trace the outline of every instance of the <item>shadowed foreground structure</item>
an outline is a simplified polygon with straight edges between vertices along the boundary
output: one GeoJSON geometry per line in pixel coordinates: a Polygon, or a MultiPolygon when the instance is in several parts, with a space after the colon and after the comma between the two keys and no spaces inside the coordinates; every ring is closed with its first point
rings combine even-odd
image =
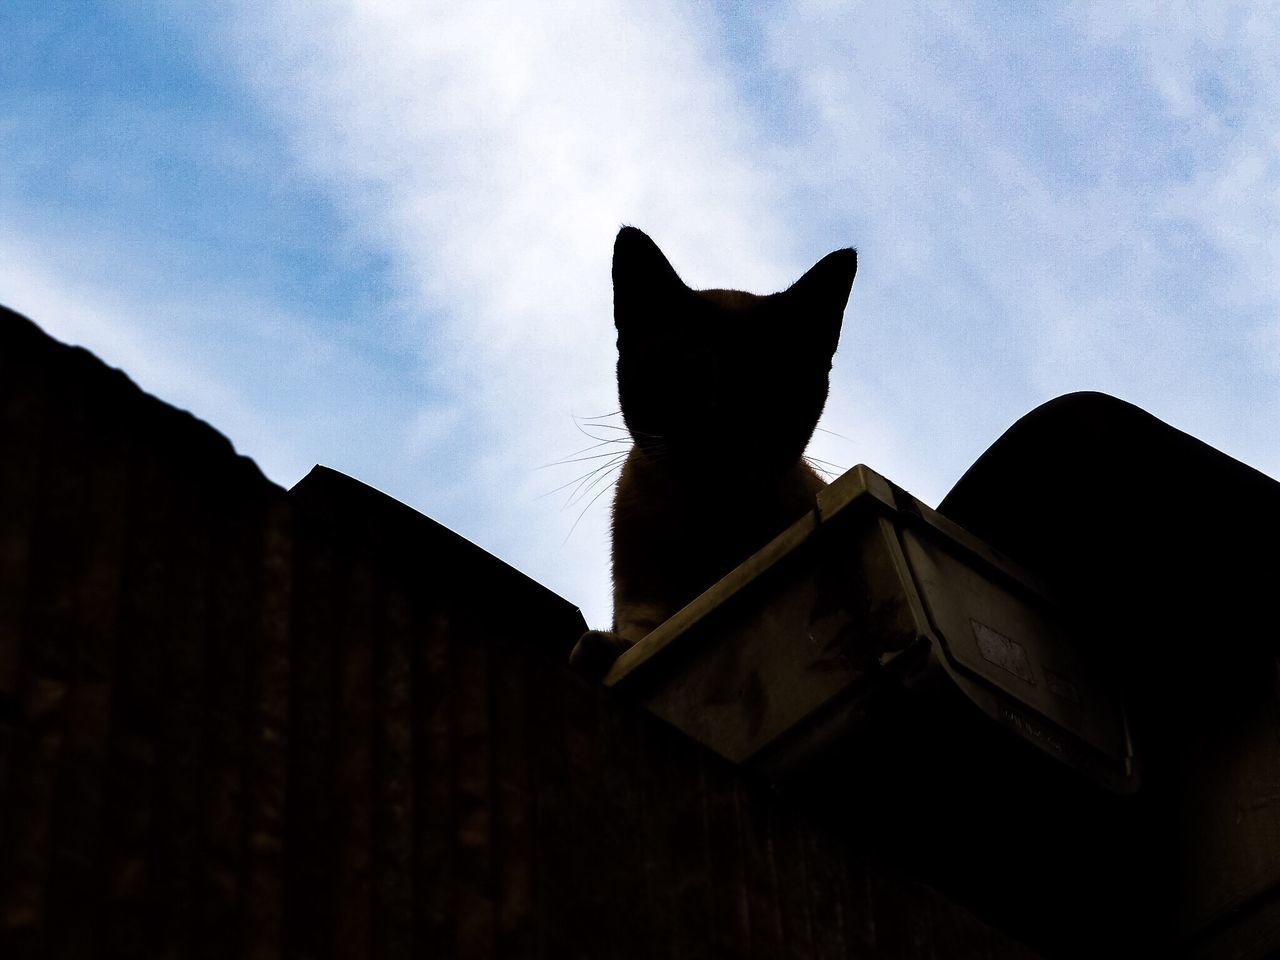
{"type": "Polygon", "coordinates": [[[1030,957],[1034,954],[868,848],[876,824],[826,828],[638,709],[571,674],[563,664],[584,623],[574,607],[434,522],[344,476],[319,468],[286,494],[207,425],[152,398],[84,351],[56,344],[21,316],[0,309],[0,957],[124,956],[293,957],[1030,957]]]}

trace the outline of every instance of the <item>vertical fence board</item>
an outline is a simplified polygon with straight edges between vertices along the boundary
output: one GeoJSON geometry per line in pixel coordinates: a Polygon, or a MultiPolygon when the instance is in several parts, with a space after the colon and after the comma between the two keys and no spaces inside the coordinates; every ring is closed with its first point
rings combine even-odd
{"type": "MultiPolygon", "coordinates": [[[[426,610],[420,618],[414,665],[414,793],[416,801],[413,845],[414,859],[415,942],[427,955],[450,956],[456,952],[456,934],[453,914],[454,900],[454,786],[452,748],[449,624],[442,611],[426,610]]],[[[429,588],[431,600],[436,598],[435,588],[429,588]]]]}
{"type": "Polygon", "coordinates": [[[497,903],[497,956],[507,960],[530,960],[535,955],[534,862],[534,785],[532,777],[530,752],[537,732],[531,728],[529,685],[533,673],[523,659],[504,651],[493,659],[490,732],[494,795],[492,799],[497,903]]]}
{"type": "Polygon", "coordinates": [[[459,958],[484,958],[494,955],[497,930],[493,854],[493,823],[489,725],[490,713],[489,652],[487,642],[467,629],[460,631],[455,627],[451,635],[450,654],[454,667],[450,674],[455,695],[451,698],[453,743],[452,754],[456,795],[455,837],[456,857],[455,902],[459,958]]]}
{"type": "Polygon", "coordinates": [[[411,957],[413,953],[413,826],[414,810],[413,777],[413,635],[410,598],[398,580],[391,583],[383,595],[375,665],[377,696],[377,736],[375,758],[377,790],[374,837],[374,956],[388,960],[411,957]]]}
{"type": "Polygon", "coordinates": [[[162,615],[165,625],[159,650],[155,715],[156,727],[152,833],[149,848],[153,881],[157,954],[165,956],[189,956],[194,949],[193,932],[199,899],[196,869],[202,846],[201,822],[203,810],[199,792],[194,787],[201,769],[204,746],[204,682],[209,643],[213,517],[206,488],[197,475],[186,482],[175,512],[182,517],[173,524],[171,548],[185,558],[183,563],[169,564],[162,615]]]}
{"type": "Polygon", "coordinates": [[[149,919],[157,910],[153,826],[157,787],[157,754],[162,720],[164,665],[171,632],[164,616],[172,571],[168,556],[179,521],[175,501],[177,475],[163,458],[148,456],[140,462],[133,487],[132,533],[124,571],[103,805],[105,892],[103,935],[109,950],[121,956],[147,956],[156,949],[159,933],[149,919]]]}
{"type": "Polygon", "coordinates": [[[340,957],[362,958],[370,955],[372,940],[372,870],[371,855],[373,803],[373,650],[377,596],[375,565],[363,548],[353,555],[351,591],[343,625],[344,642],[338,674],[337,779],[339,856],[333,878],[336,885],[336,952],[340,957]]]}
{"type": "Polygon", "coordinates": [[[246,879],[248,956],[256,960],[272,960],[282,954],[283,896],[283,815],[286,807],[289,694],[289,637],[291,601],[292,533],[291,515],[282,499],[266,505],[262,543],[257,566],[261,583],[257,628],[258,642],[253,660],[254,686],[251,697],[251,735],[247,752],[248,808],[245,828],[248,846],[246,879]]]}
{"type": "Polygon", "coordinates": [[[285,834],[284,931],[286,956],[300,960],[326,960],[334,956],[336,916],[342,905],[335,895],[338,815],[335,805],[335,692],[338,683],[335,661],[347,599],[349,570],[333,540],[319,533],[305,519],[297,524],[290,661],[291,665],[288,790],[286,796],[285,834]]]}
{"type": "Polygon", "coordinates": [[[248,800],[246,746],[253,730],[250,698],[252,652],[259,628],[258,606],[261,535],[259,512],[242,510],[231,514],[220,514],[211,541],[210,638],[202,687],[204,744],[196,777],[199,788],[201,868],[196,891],[198,916],[197,953],[209,958],[244,955],[247,945],[243,909],[247,898],[244,833],[248,800]]]}

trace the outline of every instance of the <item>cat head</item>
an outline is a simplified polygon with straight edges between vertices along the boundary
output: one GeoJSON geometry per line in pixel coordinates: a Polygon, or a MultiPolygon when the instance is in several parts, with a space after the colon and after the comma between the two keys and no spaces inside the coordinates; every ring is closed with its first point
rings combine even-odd
{"type": "Polygon", "coordinates": [[[744,482],[776,478],[799,461],[817,423],[828,394],[830,368],[857,265],[856,251],[847,248],[827,255],[785,291],[765,296],[727,290],[693,290],[684,284],[655,243],[640,230],[624,226],[616,238],[613,259],[614,311],[618,337],[618,390],[623,419],[636,444],[651,459],[674,472],[709,478],[731,474],[744,482]]]}

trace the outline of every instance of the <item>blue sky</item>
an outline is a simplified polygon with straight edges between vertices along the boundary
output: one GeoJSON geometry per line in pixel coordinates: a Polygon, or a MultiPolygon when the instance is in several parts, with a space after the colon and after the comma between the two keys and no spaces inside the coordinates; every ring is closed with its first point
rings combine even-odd
{"type": "Polygon", "coordinates": [[[286,487],[319,461],[356,476],[438,519],[580,604],[591,623],[608,624],[608,496],[565,504],[588,462],[543,467],[589,445],[572,418],[616,410],[608,262],[612,237],[622,222],[646,228],[691,285],[780,290],[829,250],[854,244],[861,257],[816,456],[847,467],[863,461],[934,504],[992,439],[1035,404],[1073,389],[1101,389],[1127,399],[1276,477],[1280,462],[1280,13],[1269,5],[1221,3],[940,4],[576,2],[518,6],[494,3],[71,3],[10,1],[0,8],[0,301],[128,371],[144,388],[207,419],[286,487]]]}

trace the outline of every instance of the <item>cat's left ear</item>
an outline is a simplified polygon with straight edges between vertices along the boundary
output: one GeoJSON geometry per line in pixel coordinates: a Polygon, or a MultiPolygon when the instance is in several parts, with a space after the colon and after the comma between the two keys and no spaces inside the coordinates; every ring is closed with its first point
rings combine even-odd
{"type": "Polygon", "coordinates": [[[633,325],[642,331],[649,325],[663,322],[672,312],[672,305],[679,302],[679,298],[688,293],[688,289],[654,241],[638,228],[624,226],[616,236],[612,265],[615,323],[619,330],[633,325]]]}
{"type": "Polygon", "coordinates": [[[800,312],[826,327],[830,336],[830,353],[834,354],[838,342],[843,315],[857,270],[857,255],[855,249],[847,248],[830,253],[824,257],[786,291],[784,295],[797,303],[800,312]]]}

